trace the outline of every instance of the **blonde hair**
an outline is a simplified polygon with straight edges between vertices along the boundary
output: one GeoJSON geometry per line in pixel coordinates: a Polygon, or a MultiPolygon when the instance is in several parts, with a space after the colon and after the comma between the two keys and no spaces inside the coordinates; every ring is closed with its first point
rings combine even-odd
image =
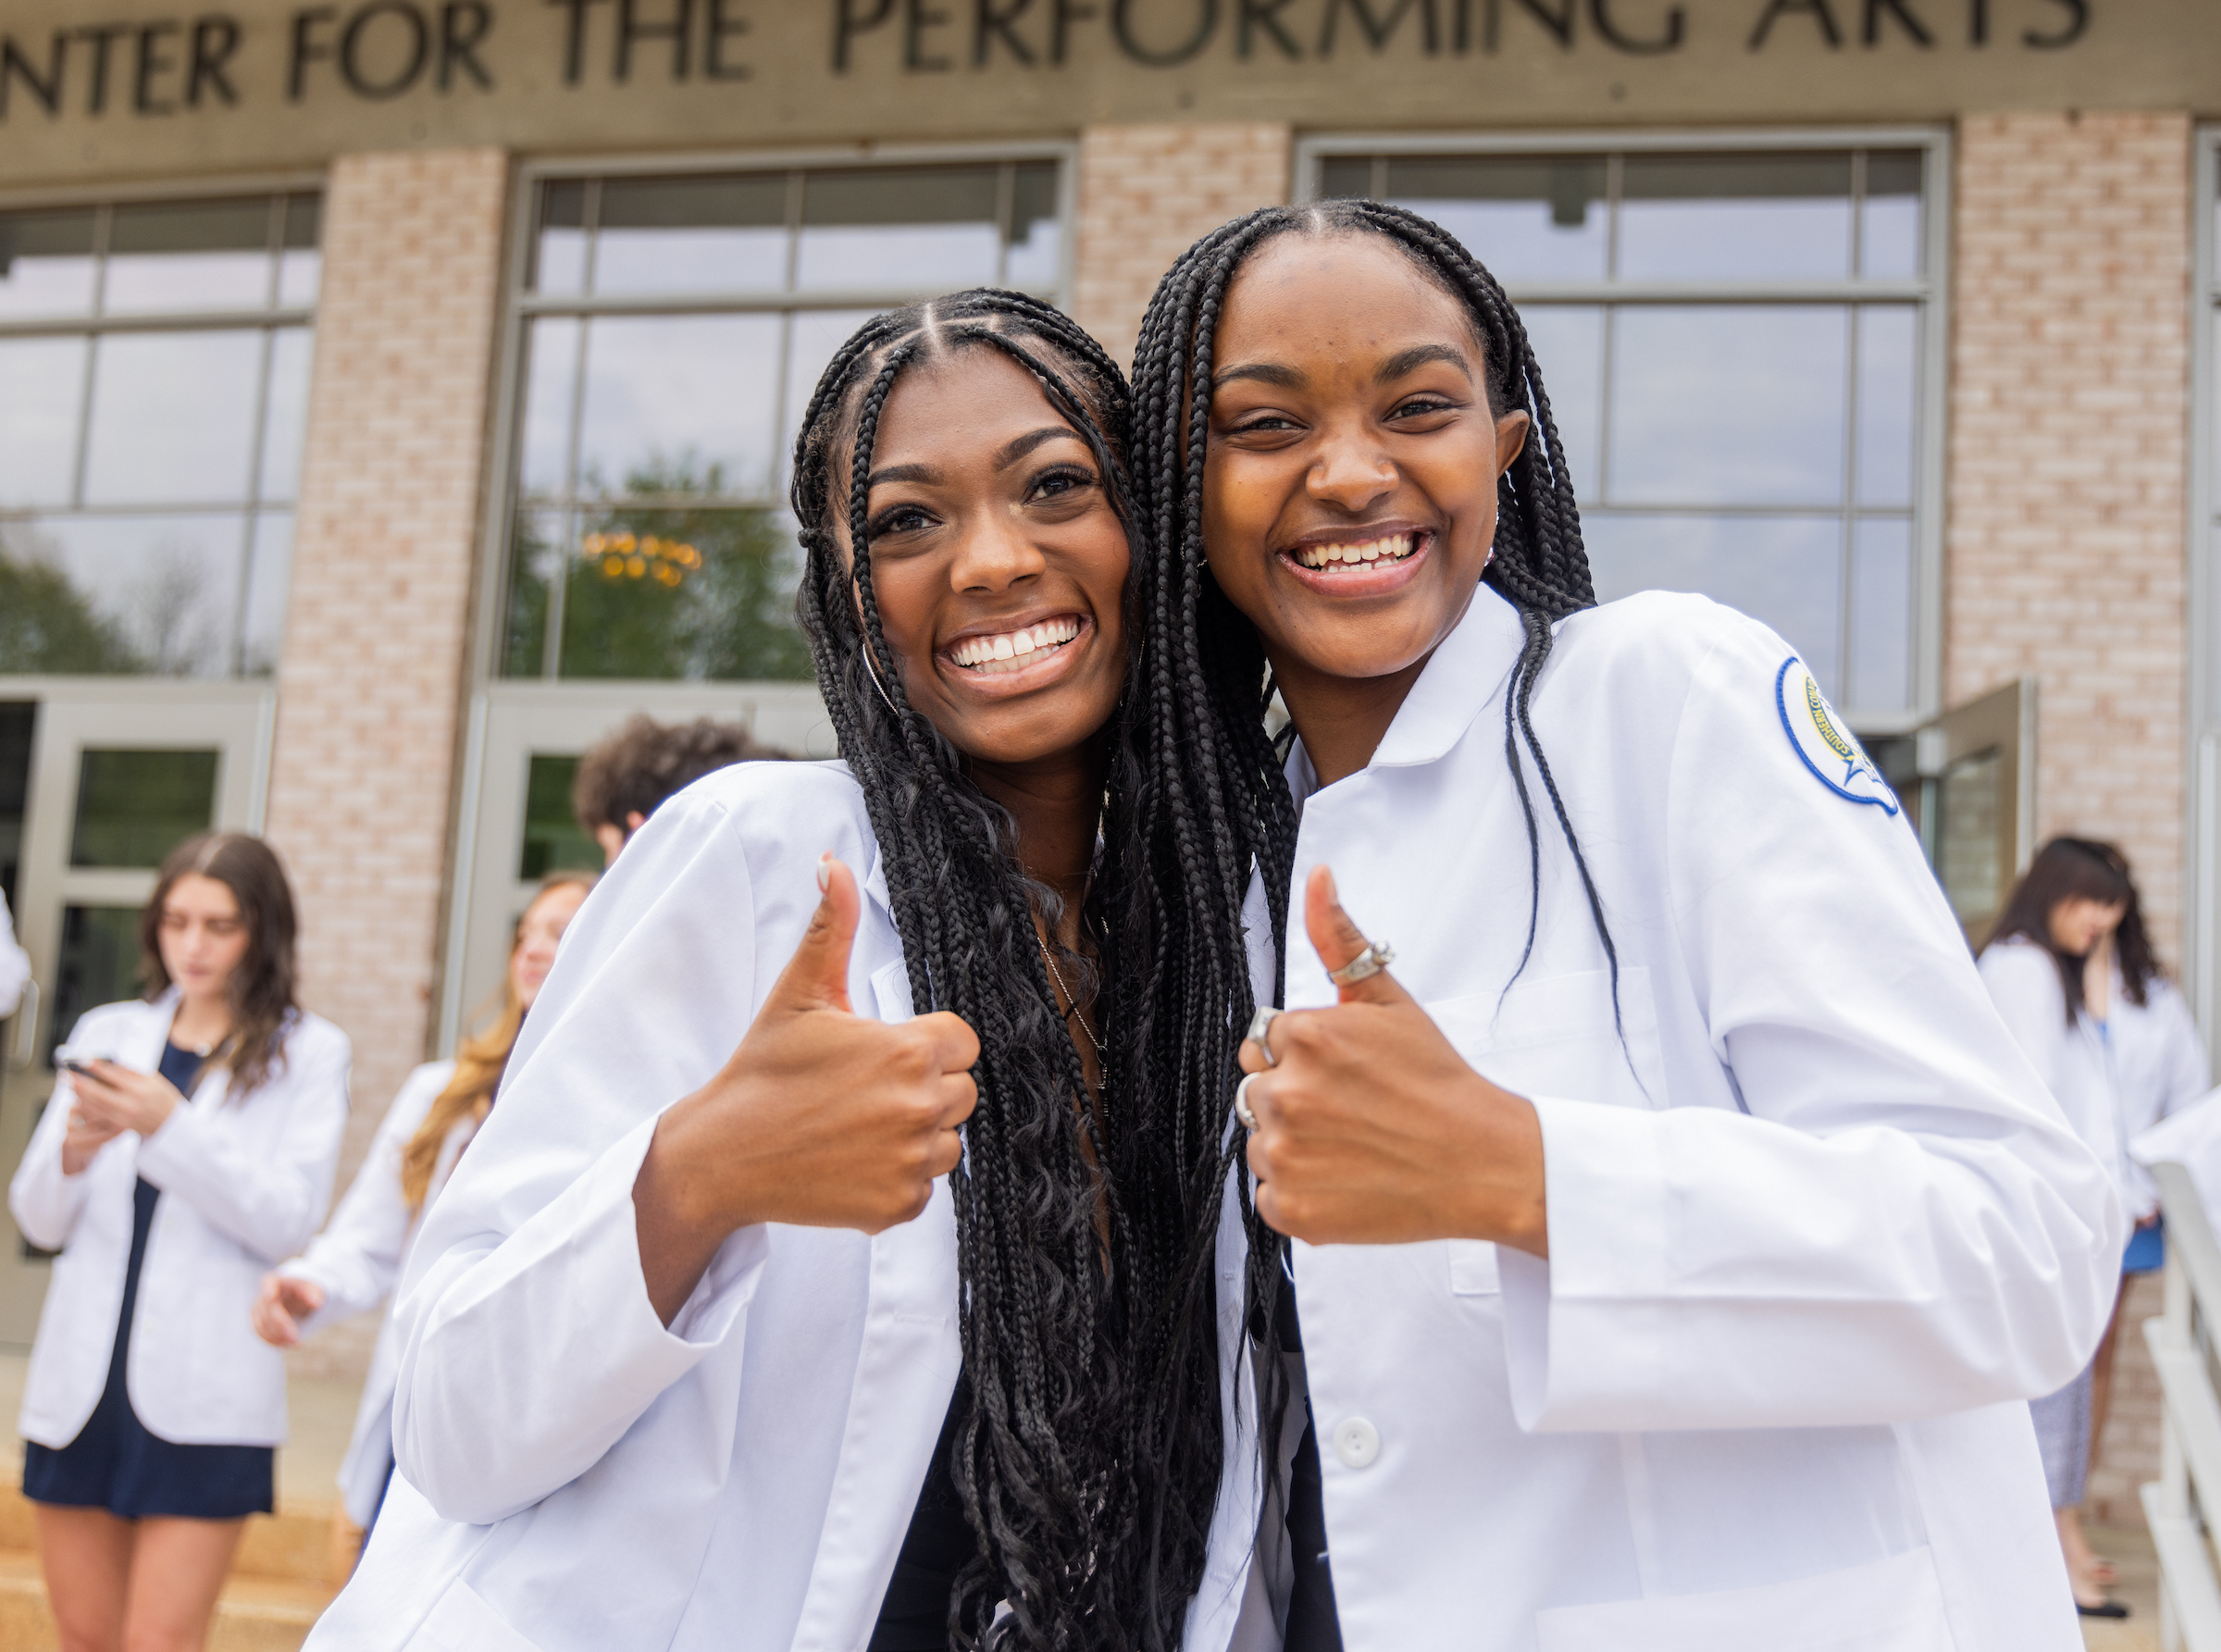
{"type": "MultiPolygon", "coordinates": [[[[486,1030],[462,1039],[456,1049],[454,1073],[403,1152],[402,1179],[404,1197],[412,1211],[422,1208],[446,1137],[466,1117],[475,1124],[486,1118],[526,1015],[526,1007],[516,991],[513,974],[505,963],[499,1013],[486,1030]]],[[[592,888],[597,876],[586,871],[559,871],[544,878],[515,926],[509,960],[513,963],[526,917],[549,893],[563,888],[592,888]]]]}

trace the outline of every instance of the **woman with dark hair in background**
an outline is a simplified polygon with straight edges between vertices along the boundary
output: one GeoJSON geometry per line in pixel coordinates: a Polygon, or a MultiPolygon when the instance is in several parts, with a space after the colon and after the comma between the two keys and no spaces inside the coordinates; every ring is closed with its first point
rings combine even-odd
{"type": "Polygon", "coordinates": [[[278,858],[254,837],[212,832],[185,841],[164,862],[140,926],[144,998],[88,1011],[56,1055],[59,1082],[9,1189],[10,1209],[28,1240],[58,1250],[27,1377],[20,1429],[27,1440],[23,1491],[36,1506],[43,1564],[65,1652],[199,1648],[247,1514],[272,1510],[275,1447],[286,1437],[285,1361],[254,1336],[248,1318],[263,1270],[300,1248],[327,1210],[345,1125],[350,1047],[344,1035],[295,1002],[295,903],[278,858]]]}
{"type": "MultiPolygon", "coordinates": [[[[253,1311],[255,1332],[275,1348],[289,1348],[316,1330],[378,1306],[389,1298],[426,1211],[490,1112],[516,1038],[554,961],[560,938],[596,880],[591,873],[563,871],[547,877],[516,921],[498,1012],[490,1026],[461,1040],[453,1058],[418,1066],[396,1093],[360,1171],[327,1227],[304,1253],[266,1276],[253,1311]]],[[[376,1344],[338,1484],[347,1519],[367,1534],[385,1494],[392,1469],[391,1416],[399,1353],[390,1315],[376,1344]]]]}
{"type": "Polygon", "coordinates": [[[787,1652],[797,1646],[894,1652],[1224,1652],[1245,1598],[1257,1520],[1255,1430],[1240,1426],[1242,1226],[1230,1185],[1229,1078],[1249,1001],[1238,897],[1253,851],[1236,823],[1189,810],[1210,744],[1149,745],[1126,691],[1157,598],[1143,578],[1123,469],[1129,404],[1117,368],[1068,317],[1015,293],[974,291],[875,318],[835,355],[800,419],[792,498],[808,556],[799,604],[842,762],[741,764],[705,778],[654,813],[583,912],[518,1047],[502,1100],[427,1220],[400,1294],[395,1481],[357,1575],[310,1640],[318,1652],[462,1646],[787,1652]]]}
{"type": "Polygon", "coordinates": [[[1210,814],[1259,824],[1250,932],[1271,941],[1257,992],[1290,1007],[1251,1024],[1236,1099],[1263,1220],[1293,1238],[1252,1323],[1299,1357],[1307,1397],[1287,1407],[1284,1571],[1290,1652],[1333,1647],[1531,1651],[2066,1652],[2079,1643],[2049,1524],[2026,1402],[2084,1363],[2102,1329],[2118,1244],[2116,1190],[2053,1108],[1985,998],[1957,926],[1894,801],[1793,651],[1763,625],[1696,597],[1655,591],[1596,605],[1568,458],[1520,317],[1490,274],[1437,225],[1378,202],[1335,201],[1252,213],[1198,242],[1160,285],[1136,349],[1135,467],[1162,598],[1134,692],[1163,742],[1212,740],[1210,814]],[[1267,672],[1292,718],[1284,772],[1266,748],[1267,672]],[[1200,720],[1212,702],[1248,714],[1232,749],[1200,720]]]}
{"type": "MultiPolygon", "coordinates": [[[[1981,974],[1998,1007],[2069,1121],[2114,1174],[2136,1226],[2122,1261],[2124,1274],[2159,1266],[2156,1187],[2126,1151],[2127,1140],[2206,1089],[2203,1056],[2181,1000],[2163,975],[2145,931],[2128,862],[2115,845],[2063,836],[2043,845],[2013,892],[1980,960],[1981,974]]],[[[2106,1336],[2091,1363],[2062,1389],[2032,1404],[2053,1509],[2078,1609],[2084,1616],[2124,1617],[2128,1609],[2104,1596],[2113,1570],[2091,1553],[2079,1525],[2079,1508],[2103,1419],[2098,1389],[2110,1390],[2111,1355],[2120,1316],[2117,1296],[2106,1336]]]]}

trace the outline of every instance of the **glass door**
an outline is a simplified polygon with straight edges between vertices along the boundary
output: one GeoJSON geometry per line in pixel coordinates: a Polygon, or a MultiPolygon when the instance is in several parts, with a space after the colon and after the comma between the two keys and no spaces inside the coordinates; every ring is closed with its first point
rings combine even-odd
{"type": "MultiPolygon", "coordinates": [[[[6,1032],[5,1080],[0,1082],[0,1167],[12,1175],[54,1087],[51,1055],[84,1010],[137,994],[137,922],[162,858],[184,838],[206,828],[261,829],[275,699],[267,684],[93,679],[0,678],[0,871],[34,980],[6,1032]]],[[[26,1243],[9,1222],[0,1235],[0,1343],[29,1344],[34,1332],[47,1276],[47,1258],[26,1243]]]]}
{"type": "Polygon", "coordinates": [[[1914,732],[1915,774],[1892,777],[1923,848],[1972,947],[1978,950],[1988,939],[2018,877],[2029,863],[2036,846],[2035,785],[2037,719],[2037,679],[2027,677],[1942,714],[1914,732]]]}

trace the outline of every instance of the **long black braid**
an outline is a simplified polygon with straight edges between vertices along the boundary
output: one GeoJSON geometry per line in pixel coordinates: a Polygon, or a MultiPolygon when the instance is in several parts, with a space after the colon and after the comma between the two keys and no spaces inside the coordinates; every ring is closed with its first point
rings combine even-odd
{"type": "Polygon", "coordinates": [[[1168,795],[1185,797],[1185,753],[1144,748],[1130,693],[1110,724],[1102,850],[1083,913],[1098,934],[1104,1085],[1099,1125],[1036,939],[1036,913],[1054,935],[1057,897],[1019,870],[1012,820],[967,778],[960,754],[909,700],[881,625],[871,567],[867,480],[887,399],[905,370],[967,350],[997,351],[1024,367],[1090,446],[1135,553],[1125,600],[1130,673],[1140,669],[1148,558],[1124,479],[1131,407],[1123,376],[1094,341],[1061,312],[1022,295],[981,289],[875,317],[828,365],[800,424],[792,499],[809,557],[797,604],[842,753],[862,790],[879,846],[915,1004],[960,1013],[979,1035],[978,1102],[952,1184],[959,1245],[966,1406],[958,1428],[953,1474],[979,1547],[950,1600],[950,1635],[957,1646],[1152,1652],[1178,1646],[1188,1602],[1200,1584],[1223,1449],[1211,1269],[1224,1174],[1229,1029],[1248,1014],[1233,867],[1251,851],[1220,844],[1208,827],[1155,828],[1168,795]],[[1165,856],[1168,835],[1213,875],[1192,878],[1165,856]],[[1108,1219],[1110,1266],[1106,1270],[1098,1217],[1108,1219]]]}
{"type": "MultiPolygon", "coordinates": [[[[1160,595],[1151,618],[1156,647],[1134,692],[1160,747],[1222,726],[1239,731],[1206,767],[1215,782],[1210,814],[1234,824],[1221,839],[1254,844],[1279,963],[1273,996],[1282,998],[1297,816],[1279,760],[1263,729],[1266,662],[1259,634],[1221,592],[1207,565],[1202,529],[1203,489],[1218,324],[1229,286],[1245,260],[1267,241],[1284,234],[1383,236],[1465,307],[1483,353],[1491,413],[1525,409],[1535,431],[1500,479],[1493,559],[1483,576],[1519,613],[1526,639],[1506,693],[1505,750],[1527,826],[1532,894],[1528,930],[1514,981],[1532,956],[1540,913],[1541,839],[1520,748],[1523,744],[1573,858],[1610,968],[1617,1018],[1619,964],[1602,903],[1531,718],[1532,697],[1553,644],[1553,623],[1595,602],[1570,476],[1546,391],[1520,317],[1494,278],[1448,231],[1408,210],[1373,201],[1338,200],[1311,205],[1267,207],[1229,222],[1195,242],[1160,281],[1145,317],[1134,361],[1134,480],[1150,517],[1160,595]]],[[[1249,1323],[1271,1357],[1282,1244],[1250,1208],[1249,1323]]],[[[1277,1358],[1265,1358],[1267,1416],[1276,1416],[1282,1399],[1277,1358]]]]}

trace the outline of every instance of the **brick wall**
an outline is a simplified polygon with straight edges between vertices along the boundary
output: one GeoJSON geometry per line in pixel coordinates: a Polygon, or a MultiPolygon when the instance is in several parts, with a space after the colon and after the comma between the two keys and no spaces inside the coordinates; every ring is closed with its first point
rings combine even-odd
{"type": "Polygon", "coordinates": [[[1954,703],[2023,673],[2040,677],[2039,832],[2071,831],[2119,840],[2133,861],[2159,944],[2169,960],[2180,959],[2187,659],[2185,520],[2191,193],[2190,121],[2180,115],[2051,114],[1967,118],[1960,129],[1955,205],[1947,549],[1946,700],[1954,703]]]}
{"type": "Polygon", "coordinates": [[[1291,130],[1283,122],[1100,126],[1083,132],[1079,155],[1074,315],[1122,366],[1129,364],[1143,314],[1160,279],[1196,239],[1233,217],[1290,198],[1291,130]]]}
{"type": "MultiPolygon", "coordinates": [[[[278,674],[279,708],[267,825],[301,899],[304,1000],[352,1035],[355,1109],[341,1181],[343,1187],[400,1081],[427,1053],[491,379],[507,168],[499,150],[349,155],[333,165],[325,196],[322,280],[287,627],[278,674]]],[[[359,1361],[376,1325],[311,1343],[295,1370],[346,1369],[359,1361]]]]}

